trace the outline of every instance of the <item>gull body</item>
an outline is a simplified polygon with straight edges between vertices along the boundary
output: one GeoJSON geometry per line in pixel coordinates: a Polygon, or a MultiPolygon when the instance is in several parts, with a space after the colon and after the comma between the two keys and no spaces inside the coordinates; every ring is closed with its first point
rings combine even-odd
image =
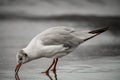
{"type": "Polygon", "coordinates": [[[60,58],[67,55],[73,51],[82,43],[94,37],[107,30],[108,28],[108,27],[96,30],[90,31],[80,31],[80,30],[69,27],[54,27],[50,28],[42,32],[33,38],[28,45],[17,53],[17,59],[18,63],[17,67],[16,68],[17,73],[21,65],[30,61],[41,58],[45,57],[48,58],[53,58],[53,62],[52,65],[44,72],[48,74],[50,69],[53,65],[53,69],[54,73],[56,71],[56,67],[58,59],[59,58],[60,58]],[[18,67],[19,65],[19,68],[17,68],[18,67]]]}

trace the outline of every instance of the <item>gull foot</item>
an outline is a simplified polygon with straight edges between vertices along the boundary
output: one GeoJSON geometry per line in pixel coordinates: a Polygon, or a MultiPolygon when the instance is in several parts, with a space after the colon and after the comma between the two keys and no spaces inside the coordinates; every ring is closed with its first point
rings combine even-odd
{"type": "Polygon", "coordinates": [[[44,71],[40,73],[46,73],[44,74],[49,75],[49,71],[44,71]]]}
{"type": "Polygon", "coordinates": [[[56,70],[55,69],[51,69],[52,72],[53,70],[53,73],[56,73],[56,70]]]}

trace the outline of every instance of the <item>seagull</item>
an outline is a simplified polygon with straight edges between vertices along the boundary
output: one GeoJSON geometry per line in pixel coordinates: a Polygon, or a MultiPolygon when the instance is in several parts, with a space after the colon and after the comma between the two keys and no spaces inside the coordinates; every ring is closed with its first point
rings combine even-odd
{"type": "Polygon", "coordinates": [[[41,73],[43,73],[49,74],[50,69],[51,70],[55,73],[56,73],[56,68],[58,61],[58,59],[62,57],[67,55],[73,51],[82,43],[102,33],[109,29],[109,27],[101,28],[96,30],[90,31],[82,31],[78,29],[75,29],[71,27],[54,27],[50,28],[42,32],[33,38],[27,46],[19,51],[20,52],[17,52],[16,56],[17,64],[15,70],[16,74],[17,74],[19,70],[22,65],[33,60],[35,60],[41,58],[53,58],[53,62],[52,63],[48,68],[48,69],[41,73]]]}

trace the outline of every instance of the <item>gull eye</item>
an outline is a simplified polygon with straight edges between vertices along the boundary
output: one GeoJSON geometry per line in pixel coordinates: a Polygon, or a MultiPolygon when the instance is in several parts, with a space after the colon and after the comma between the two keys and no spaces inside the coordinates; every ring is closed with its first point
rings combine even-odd
{"type": "Polygon", "coordinates": [[[20,57],[19,60],[22,60],[22,57],[20,57]]]}

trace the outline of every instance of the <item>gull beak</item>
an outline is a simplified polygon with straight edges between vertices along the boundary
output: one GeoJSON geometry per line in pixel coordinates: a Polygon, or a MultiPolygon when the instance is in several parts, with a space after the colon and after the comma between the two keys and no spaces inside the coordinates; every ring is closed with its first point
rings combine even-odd
{"type": "Polygon", "coordinates": [[[22,65],[22,63],[18,63],[16,66],[15,70],[16,74],[17,74],[19,70],[22,65]]]}

